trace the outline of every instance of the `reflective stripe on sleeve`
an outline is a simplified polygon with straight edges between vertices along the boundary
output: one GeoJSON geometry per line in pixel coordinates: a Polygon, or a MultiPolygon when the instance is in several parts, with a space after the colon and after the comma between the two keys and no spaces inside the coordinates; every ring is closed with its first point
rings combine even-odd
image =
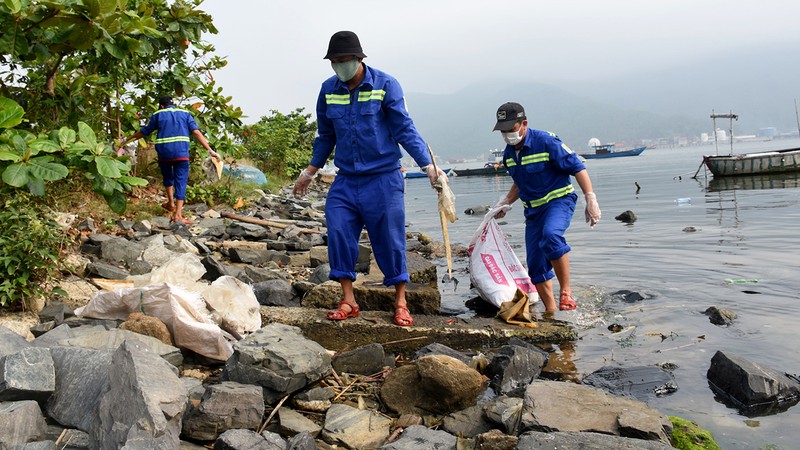
{"type": "Polygon", "coordinates": [[[331,105],[346,105],[350,104],[350,94],[326,94],[326,104],[331,105]]]}

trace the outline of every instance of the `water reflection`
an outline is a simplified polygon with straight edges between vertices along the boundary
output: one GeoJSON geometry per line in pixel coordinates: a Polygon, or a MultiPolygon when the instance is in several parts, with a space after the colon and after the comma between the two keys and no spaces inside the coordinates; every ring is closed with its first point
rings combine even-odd
{"type": "Polygon", "coordinates": [[[707,190],[710,192],[716,192],[730,190],[774,189],[796,188],[800,187],[800,172],[790,173],[766,175],[740,176],[724,177],[715,177],[709,180],[707,190]]]}

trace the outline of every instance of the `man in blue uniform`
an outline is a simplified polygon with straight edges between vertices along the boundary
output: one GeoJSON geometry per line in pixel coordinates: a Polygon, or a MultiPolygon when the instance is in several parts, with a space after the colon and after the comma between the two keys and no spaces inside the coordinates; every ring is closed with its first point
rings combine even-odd
{"type": "MultiPolygon", "coordinates": [[[[526,228],[525,234],[528,272],[545,306],[545,312],[552,314],[557,310],[551,281],[554,276],[558,279],[560,289],[559,310],[575,310],[577,306],[570,289],[569,247],[564,236],[575,210],[577,198],[569,176],[574,176],[586,199],[585,219],[592,227],[601,219],[601,213],[588,172],[579,157],[574,153],[553,133],[528,128],[528,123],[523,107],[517,103],[510,102],[504,104],[497,110],[495,131],[500,130],[506,144],[503,159],[514,182],[509,191],[497,205],[510,205],[518,199],[523,203],[526,228]]],[[[495,216],[501,219],[506,213],[502,211],[495,216]]]]}
{"type": "Polygon", "coordinates": [[[121,155],[124,151],[124,147],[128,142],[142,138],[157,130],[157,137],[155,141],[155,148],[158,155],[158,161],[167,195],[167,202],[161,205],[170,212],[172,222],[187,224],[192,223],[183,217],[182,212],[185,200],[190,166],[189,162],[190,136],[194,136],[207,151],[213,157],[219,161],[220,157],[209,145],[206,139],[199,130],[193,117],[189,112],[175,107],[171,96],[165,95],[159,99],[159,109],[151,116],[147,125],[128,138],[122,141],[116,154],[121,155]]]}
{"type": "Polygon", "coordinates": [[[306,195],[310,184],[319,168],[323,166],[335,148],[334,163],[339,170],[328,192],[325,209],[328,232],[330,279],[341,282],[344,296],[337,309],[328,312],[327,319],[342,320],[359,315],[359,308],[354,297],[353,282],[356,278],[355,266],[358,254],[358,242],[363,226],[367,229],[375,258],[384,276],[384,285],[395,287],[395,324],[410,327],[413,321],[406,304],[405,287],[409,279],[406,264],[406,244],[403,176],[401,170],[401,145],[426,172],[432,184],[441,176],[446,180],[442,170],[433,170],[427,148],[408,114],[402,89],[395,78],[363,63],[364,54],[357,35],[350,31],[339,31],[331,37],[325,59],[330,60],[335,75],[324,81],[318,97],[316,109],[318,132],[309,166],[298,177],[293,190],[295,195],[306,195]]]}

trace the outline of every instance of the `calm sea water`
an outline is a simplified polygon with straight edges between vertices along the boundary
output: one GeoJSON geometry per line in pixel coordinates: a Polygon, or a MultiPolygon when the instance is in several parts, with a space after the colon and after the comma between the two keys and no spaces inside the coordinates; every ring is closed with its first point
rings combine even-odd
{"type": "MultiPolygon", "coordinates": [[[[669,149],[651,149],[637,157],[586,161],[604,217],[592,230],[584,221],[582,197],[566,237],[571,246],[571,276],[579,307],[577,312],[559,312],[555,318],[575,323],[580,339],[555,351],[554,364],[580,378],[605,365],[649,365],[667,362],[679,365],[673,373],[680,388],[676,393],[653,400],[650,405],[667,414],[683,416],[710,430],[723,448],[798,448],[800,444],[800,405],[778,415],[747,418],[716,400],[705,377],[713,355],[720,349],[791,374],[800,374],[798,351],[800,304],[800,236],[797,231],[800,220],[800,176],[749,178],[723,184],[709,176],[692,179],[705,154],[716,154],[714,145],[669,149]],[[714,326],[702,312],[711,305],[736,311],[738,317],[730,328],[714,326]],[[630,305],[611,293],[624,289],[641,293],[647,299],[630,305]],[[639,218],[634,224],[625,224],[613,218],[628,209],[639,218]],[[606,328],[614,322],[625,327],[621,333],[612,333],[606,328]]],[[[466,246],[483,216],[463,214],[468,207],[493,204],[510,189],[510,177],[506,176],[451,178],[460,220],[448,226],[451,243],[466,246]]],[[[433,192],[425,178],[406,181],[407,220],[411,231],[422,231],[441,241],[442,236],[433,192]]],[[[454,275],[461,282],[454,291],[451,284],[440,284],[444,312],[468,316],[472,314],[463,304],[477,294],[470,290],[465,258],[454,259],[454,275]]],[[[517,202],[501,224],[520,259],[525,262],[524,229],[521,205],[517,202]]],[[[799,140],[735,144],[736,153],[800,146],[799,140]]],[[[445,261],[438,261],[440,275],[446,273],[445,261]]],[[[720,154],[728,154],[729,147],[720,146],[720,154]]]]}

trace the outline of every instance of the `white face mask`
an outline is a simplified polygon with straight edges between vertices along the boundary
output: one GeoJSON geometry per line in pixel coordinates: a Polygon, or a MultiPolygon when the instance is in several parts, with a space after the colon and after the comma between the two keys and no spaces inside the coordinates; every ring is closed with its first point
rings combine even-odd
{"type": "Polygon", "coordinates": [[[520,131],[522,131],[522,127],[519,128],[521,129],[517,131],[505,132],[501,132],[504,141],[508,144],[514,146],[521,142],[522,138],[520,135],[520,131]]]}
{"type": "Polygon", "coordinates": [[[332,62],[331,65],[338,78],[343,82],[346,82],[352,79],[355,75],[360,65],[360,61],[356,58],[352,59],[352,60],[340,63],[336,63],[332,62]]]}

